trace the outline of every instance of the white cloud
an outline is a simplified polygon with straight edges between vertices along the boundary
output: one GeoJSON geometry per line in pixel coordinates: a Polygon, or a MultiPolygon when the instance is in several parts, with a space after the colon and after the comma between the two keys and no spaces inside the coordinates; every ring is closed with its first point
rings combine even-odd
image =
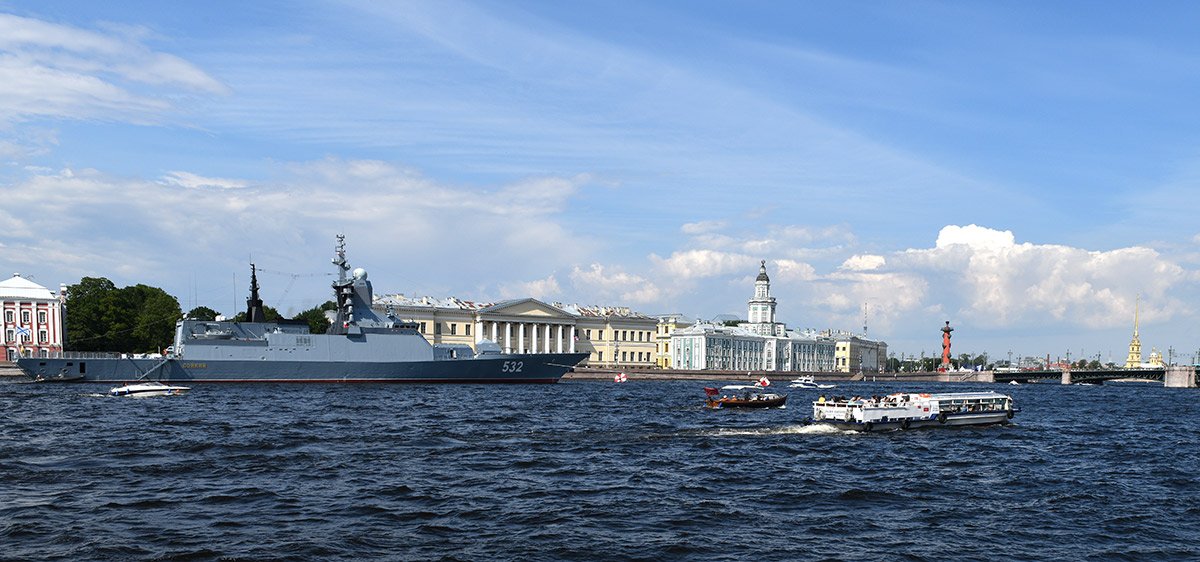
{"type": "Polygon", "coordinates": [[[640,304],[655,303],[664,296],[656,284],[640,276],[628,273],[616,268],[594,263],[587,269],[575,267],[570,276],[573,284],[583,293],[621,303],[640,304]]]}
{"type": "Polygon", "coordinates": [[[886,265],[886,260],[883,256],[873,255],[854,255],[847,259],[842,264],[841,269],[853,271],[868,271],[880,269],[886,265]]]}
{"type": "Polygon", "coordinates": [[[220,178],[209,178],[188,172],[178,171],[167,172],[160,181],[165,184],[178,186],[195,189],[207,188],[226,189],[237,189],[244,188],[250,185],[247,180],[220,178]]]}
{"type": "Polygon", "coordinates": [[[1191,306],[1170,296],[1171,290],[1187,279],[1187,271],[1150,248],[1134,247],[1105,251],[1092,251],[1060,245],[1017,244],[1011,232],[970,225],[966,227],[948,226],[942,229],[934,248],[908,251],[894,255],[892,261],[894,269],[912,269],[930,277],[939,294],[955,303],[956,312],[979,324],[1005,326],[1053,321],[1093,328],[1108,328],[1127,325],[1133,316],[1134,301],[1138,292],[1147,295],[1144,317],[1149,321],[1166,321],[1176,315],[1190,313],[1191,306]]]}
{"type": "Polygon", "coordinates": [[[0,120],[12,122],[32,117],[45,117],[83,119],[117,119],[137,123],[151,122],[172,108],[181,91],[208,95],[229,93],[226,86],[194,65],[176,56],[154,51],[142,42],[146,33],[129,33],[93,31],[9,14],[0,14],[0,120]]]}
{"type": "Polygon", "coordinates": [[[743,273],[756,268],[758,262],[752,256],[712,250],[686,250],[672,253],[670,257],[664,259],[654,254],[650,255],[650,260],[664,278],[673,280],[687,280],[699,278],[714,277],[737,273],[743,273]]]}
{"type": "Polygon", "coordinates": [[[500,290],[501,297],[505,299],[510,299],[530,297],[544,301],[554,297],[561,293],[561,289],[555,276],[551,275],[543,279],[539,279],[527,282],[520,282],[515,284],[502,287],[500,290]]]}
{"type": "Polygon", "coordinates": [[[686,223],[679,229],[682,233],[693,236],[707,233],[723,229],[727,224],[723,221],[701,221],[693,223],[686,223]]]}
{"type": "MultiPolygon", "coordinates": [[[[534,279],[575,263],[576,256],[594,252],[588,239],[574,236],[557,212],[573,194],[584,178],[547,178],[484,189],[446,185],[429,180],[411,170],[382,162],[330,159],[281,166],[272,182],[254,183],[181,171],[170,172],[158,181],[130,180],[83,169],[33,175],[16,183],[0,184],[0,197],[5,203],[0,225],[6,228],[6,257],[37,256],[43,269],[54,268],[70,282],[84,275],[128,272],[138,281],[162,286],[189,283],[201,263],[209,282],[228,282],[228,270],[242,271],[240,263],[250,256],[266,269],[309,273],[325,271],[334,233],[346,232],[353,262],[368,268],[378,291],[469,295],[480,300],[494,297],[507,279],[534,279]],[[536,197],[526,197],[530,185],[536,186],[536,197]],[[435,272],[429,278],[414,271],[435,272]]],[[[553,275],[523,286],[531,293],[546,295],[561,292],[553,275]]],[[[631,287],[624,292],[643,300],[653,293],[631,287]]],[[[316,299],[329,297],[318,289],[316,299]]]]}

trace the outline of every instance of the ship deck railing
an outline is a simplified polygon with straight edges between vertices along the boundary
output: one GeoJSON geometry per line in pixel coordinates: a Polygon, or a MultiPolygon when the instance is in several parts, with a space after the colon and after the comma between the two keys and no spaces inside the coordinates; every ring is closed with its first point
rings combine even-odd
{"type": "Polygon", "coordinates": [[[157,354],[130,354],[114,352],[67,351],[50,352],[48,356],[42,358],[80,360],[99,359],[118,359],[127,357],[132,358],[143,358],[162,357],[157,354]]]}

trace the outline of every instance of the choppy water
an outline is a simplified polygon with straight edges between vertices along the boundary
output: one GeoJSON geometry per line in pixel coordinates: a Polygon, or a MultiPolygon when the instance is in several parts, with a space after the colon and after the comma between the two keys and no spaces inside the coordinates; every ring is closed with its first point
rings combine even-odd
{"type": "Polygon", "coordinates": [[[701,407],[703,382],[633,382],[625,383],[571,382],[542,386],[206,385],[183,397],[136,399],[104,397],[107,386],[0,383],[0,559],[74,560],[124,559],[665,560],[996,560],[1171,560],[1200,558],[1200,391],[1148,385],[1066,386],[1051,384],[1014,386],[845,384],[838,393],[872,394],[903,390],[997,390],[1013,395],[1021,411],[1012,426],[860,434],[800,426],[819,390],[790,389],[790,408],[766,411],[710,411],[701,407]]]}

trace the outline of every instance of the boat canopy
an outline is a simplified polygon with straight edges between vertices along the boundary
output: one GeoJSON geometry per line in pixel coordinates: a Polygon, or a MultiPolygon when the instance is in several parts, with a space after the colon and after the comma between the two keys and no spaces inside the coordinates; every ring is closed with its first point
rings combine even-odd
{"type": "Polygon", "coordinates": [[[764,390],[767,388],[757,385],[727,385],[720,388],[723,391],[754,390],[764,390]]]}

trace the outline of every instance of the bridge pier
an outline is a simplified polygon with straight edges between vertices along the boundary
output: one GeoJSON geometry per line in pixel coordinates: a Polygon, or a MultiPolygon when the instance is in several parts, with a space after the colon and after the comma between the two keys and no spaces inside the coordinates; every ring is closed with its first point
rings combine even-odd
{"type": "Polygon", "coordinates": [[[1188,366],[1170,366],[1165,368],[1164,377],[1164,387],[1171,388],[1196,388],[1195,371],[1194,367],[1188,366]]]}
{"type": "Polygon", "coordinates": [[[1061,375],[1061,384],[1066,385],[1072,385],[1072,379],[1070,370],[1064,369],[1061,375]]]}

